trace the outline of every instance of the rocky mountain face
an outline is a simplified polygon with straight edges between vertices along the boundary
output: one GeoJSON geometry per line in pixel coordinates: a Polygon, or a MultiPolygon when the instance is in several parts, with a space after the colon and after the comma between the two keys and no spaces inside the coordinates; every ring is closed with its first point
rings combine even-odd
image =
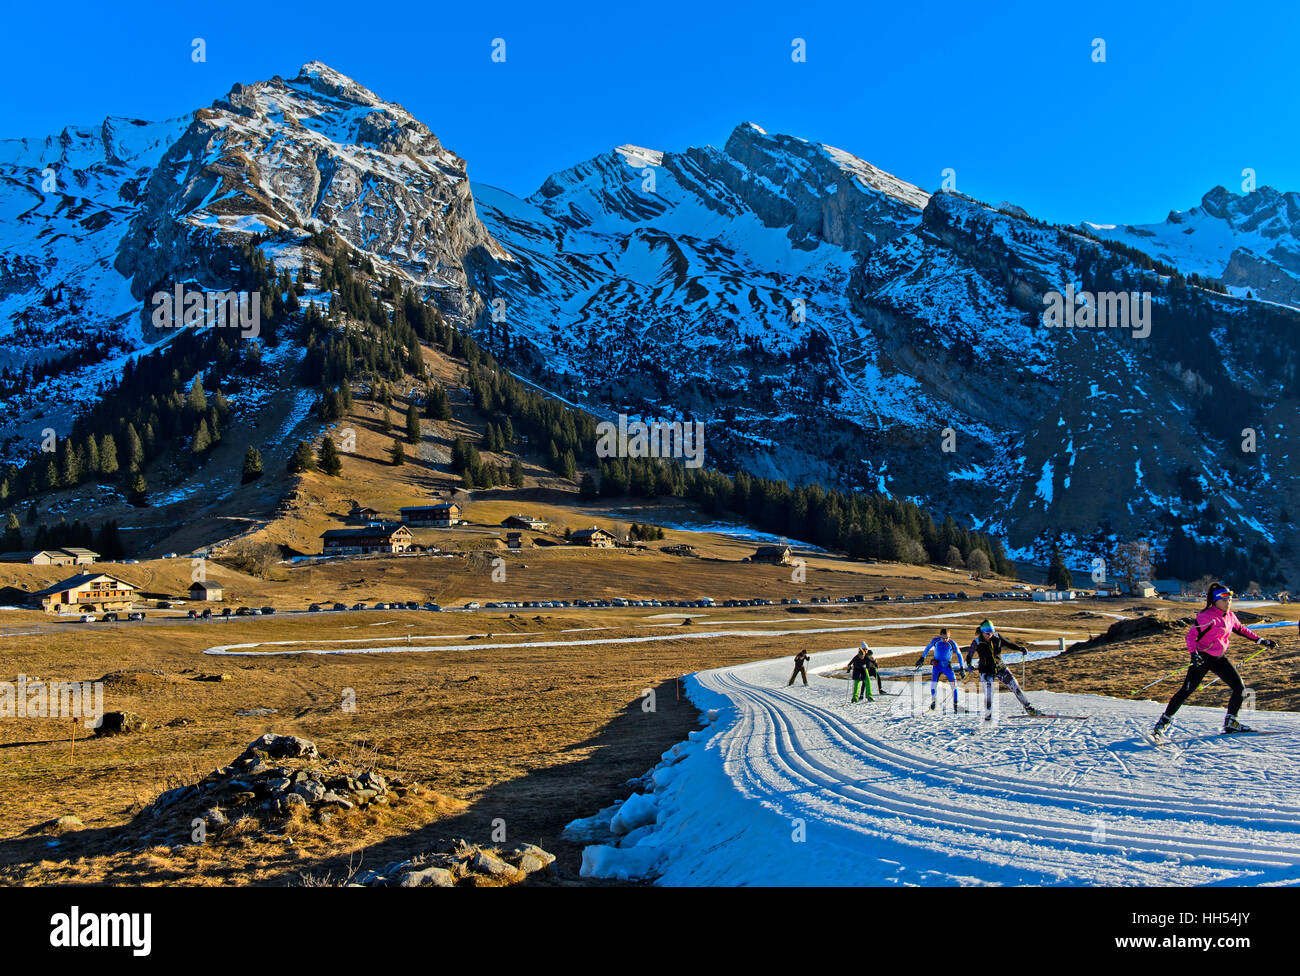
{"type": "Polygon", "coordinates": [[[1185,272],[1221,280],[1233,293],[1300,308],[1300,192],[1280,192],[1268,186],[1238,196],[1219,185],[1203,196],[1200,206],[1170,213],[1164,223],[1143,225],[1083,224],[1089,231],[1111,239],[1123,241],[1185,272]]]}
{"type": "Polygon", "coordinates": [[[445,149],[429,130],[398,105],[385,102],[355,82],[316,62],[305,64],[296,78],[234,86],[227,96],[199,113],[158,163],[143,191],[143,205],[119,247],[115,268],[131,281],[132,295],[141,300],[179,280],[210,288],[222,288],[228,268],[223,250],[252,232],[275,238],[271,251],[283,266],[294,265],[293,244],[311,231],[329,227],[352,247],[367,252],[380,274],[398,273],[423,288],[437,291],[444,309],[463,324],[479,313],[477,299],[467,288],[462,259],[475,247],[492,248],[488,234],[476,218],[464,161],[445,149]]]}
{"type": "Polygon", "coordinates": [[[1020,208],[987,206],[953,193],[929,195],[841,151],[745,125],[724,146],[669,153],[626,146],[555,175],[526,200],[476,185],[480,214],[508,259],[469,259],[475,286],[496,305],[499,320],[479,323],[486,342],[520,369],[576,402],[641,416],[703,420],[711,459],[738,462],[763,475],[873,489],[916,500],[1006,536],[1012,551],[1039,559],[1058,540],[1079,567],[1120,539],[1151,538],[1159,546],[1174,530],[1215,546],[1286,548],[1278,530],[1294,475],[1286,418],[1295,357],[1281,338],[1297,319],[1274,309],[1259,323],[1260,305],[1155,273],[1147,262],[1076,233],[1037,222],[1020,208]],[[1045,295],[1082,292],[1148,296],[1148,325],[1104,329],[1045,327],[1045,295]],[[1242,450],[1246,427],[1269,439],[1268,449],[1242,450]]]}
{"type": "Polygon", "coordinates": [[[293,77],[239,86],[191,118],[153,124],[117,120],[38,142],[0,143],[0,227],[2,367],[73,357],[27,388],[4,390],[6,452],[15,453],[45,423],[60,428],[131,353],[169,339],[149,325],[149,296],[177,285],[229,289],[238,253],[252,238],[277,267],[297,273],[311,232],[329,227],[381,275],[405,278],[521,375],[596,413],[704,421],[707,464],[742,465],[763,476],[890,492],[1006,535],[1012,552],[1040,557],[1058,539],[1079,564],[1117,538],[1165,539],[1180,530],[1209,543],[1265,547],[1290,566],[1295,559],[1282,535],[1300,453],[1291,449],[1294,313],[1261,301],[1290,303],[1299,285],[1296,196],[1265,189],[1241,198],[1216,189],[1197,208],[1156,227],[1086,228],[1231,287],[1223,296],[1158,273],[1138,255],[1035,220],[1023,210],[920,189],[836,148],[740,124],[723,145],[668,152],[625,145],[555,174],[526,199],[467,179],[466,164],[405,110],[315,61],[293,77]],[[1046,296],[1087,292],[1149,296],[1148,328],[1051,328],[1042,321],[1046,296]],[[1244,428],[1257,431],[1257,450],[1242,450],[1244,428]],[[59,174],[55,192],[41,185],[47,169],[59,174]]]}

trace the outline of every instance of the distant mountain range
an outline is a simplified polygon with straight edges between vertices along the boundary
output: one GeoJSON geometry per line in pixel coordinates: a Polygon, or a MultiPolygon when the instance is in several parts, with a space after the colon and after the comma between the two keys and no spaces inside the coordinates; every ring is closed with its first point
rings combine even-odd
{"type": "Polygon", "coordinates": [[[291,78],[241,85],[189,118],[152,123],[118,119],[44,139],[0,142],[0,378],[4,455],[24,455],[47,425],[62,431],[131,354],[171,340],[149,322],[149,296],[177,286],[229,289],[235,252],[255,234],[266,256],[291,273],[312,260],[306,236],[327,227],[372,263],[375,275],[407,280],[521,376],[598,414],[703,420],[708,464],[904,497],[1006,537],[1011,553],[1041,559],[1058,543],[1079,567],[1106,541],[1136,538],[1241,547],[1289,572],[1299,568],[1285,535],[1300,457],[1292,444],[1300,274],[1300,196],[1264,187],[1242,197],[1215,187],[1197,207],[1153,226],[1050,226],[1009,205],[993,207],[952,192],[929,193],[838,149],[742,123],[722,146],[671,152],[624,145],[553,175],[527,199],[468,179],[467,166],[407,111],[316,61],[291,78]],[[1047,328],[1041,318],[1051,294],[1148,293],[1152,307],[1149,337],[1128,329],[1047,328]],[[1243,451],[1244,429],[1255,431],[1257,451],[1243,451]]]}

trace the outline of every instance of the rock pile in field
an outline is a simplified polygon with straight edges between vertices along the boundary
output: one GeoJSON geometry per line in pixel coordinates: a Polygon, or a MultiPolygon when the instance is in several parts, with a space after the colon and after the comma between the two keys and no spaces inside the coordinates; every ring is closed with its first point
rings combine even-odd
{"type": "Polygon", "coordinates": [[[105,712],[100,722],[94,729],[95,736],[103,736],[134,733],[147,731],[148,725],[146,721],[136,713],[128,711],[105,712]]]}
{"type": "Polygon", "coordinates": [[[324,824],[335,813],[363,807],[388,805],[393,799],[420,792],[418,786],[371,770],[348,770],[340,761],[321,757],[314,742],[295,736],[268,733],[256,740],[229,765],[215,770],[196,785],[178,787],[161,794],[151,806],[155,817],[181,809],[192,810],[205,821],[209,830],[219,830],[241,816],[286,818],[297,809],[307,812],[324,824]]]}
{"type": "Polygon", "coordinates": [[[533,875],[550,873],[555,856],[534,845],[527,844],[503,854],[459,839],[451,841],[437,850],[405,861],[390,863],[381,869],[362,872],[352,880],[351,886],[372,887],[407,887],[502,886],[520,883],[533,875]]]}
{"type": "Polygon", "coordinates": [[[1103,633],[1086,641],[1075,643],[1068,648],[1069,652],[1087,651],[1137,639],[1157,636],[1182,637],[1194,621],[1191,617],[1168,618],[1150,615],[1117,621],[1103,633]]]}

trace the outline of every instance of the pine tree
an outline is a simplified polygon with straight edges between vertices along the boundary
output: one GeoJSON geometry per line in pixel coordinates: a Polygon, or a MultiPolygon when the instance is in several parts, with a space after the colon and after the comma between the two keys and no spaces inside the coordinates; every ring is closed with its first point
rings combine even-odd
{"type": "Polygon", "coordinates": [[[197,455],[202,454],[208,450],[211,446],[211,436],[205,419],[200,421],[194,432],[191,441],[190,448],[193,453],[197,455]]]}
{"type": "Polygon", "coordinates": [[[320,407],[320,414],[323,420],[328,421],[337,420],[341,415],[341,407],[338,389],[331,389],[323,395],[320,407]]]}
{"type": "Polygon", "coordinates": [[[598,496],[597,486],[590,472],[585,472],[582,477],[580,487],[580,497],[587,500],[593,499],[598,496]]]}
{"type": "Polygon", "coordinates": [[[322,442],[318,457],[318,465],[322,473],[331,476],[337,476],[341,473],[342,465],[340,456],[332,439],[326,435],[322,442]]]}
{"type": "Polygon", "coordinates": [[[144,456],[142,443],[134,425],[129,423],[126,432],[126,469],[131,472],[138,471],[143,463],[144,456]]]}
{"type": "Polygon", "coordinates": [[[101,437],[100,452],[100,473],[106,476],[112,476],[119,471],[118,449],[113,435],[106,433],[101,437]]]}
{"type": "Polygon", "coordinates": [[[520,459],[517,457],[512,460],[510,468],[509,479],[509,484],[515,488],[522,488],[524,485],[524,473],[520,459]]]}
{"type": "Polygon", "coordinates": [[[263,474],[263,459],[259,451],[254,447],[250,446],[246,451],[241,474],[241,483],[246,484],[261,478],[263,474]]]}
{"type": "Polygon", "coordinates": [[[5,530],[3,536],[0,540],[0,551],[9,552],[25,550],[23,538],[19,521],[15,513],[11,511],[7,515],[5,522],[5,530]]]}
{"type": "Polygon", "coordinates": [[[299,442],[287,465],[287,470],[292,474],[316,470],[316,458],[309,441],[304,440],[299,442]]]}
{"type": "Polygon", "coordinates": [[[419,410],[414,402],[411,402],[408,408],[406,420],[406,434],[408,442],[412,444],[419,444],[421,437],[421,426],[419,410]]]}
{"type": "Polygon", "coordinates": [[[201,414],[206,412],[208,408],[207,399],[202,385],[200,376],[196,375],[193,381],[189,392],[187,404],[190,411],[194,414],[201,414]]]}
{"type": "Polygon", "coordinates": [[[449,396],[441,386],[435,384],[430,389],[427,407],[427,411],[430,418],[441,421],[448,421],[452,419],[452,413],[449,396]]]}
{"type": "Polygon", "coordinates": [[[60,450],[60,480],[63,486],[73,486],[81,481],[81,466],[76,453],[73,447],[71,439],[65,439],[62,443],[60,450]]]}
{"type": "Polygon", "coordinates": [[[137,472],[132,481],[129,496],[129,501],[133,506],[142,507],[147,505],[147,484],[142,474],[137,472]]]}
{"type": "Polygon", "coordinates": [[[391,464],[394,466],[402,466],[405,462],[406,457],[404,447],[400,439],[395,438],[390,452],[391,464]]]}

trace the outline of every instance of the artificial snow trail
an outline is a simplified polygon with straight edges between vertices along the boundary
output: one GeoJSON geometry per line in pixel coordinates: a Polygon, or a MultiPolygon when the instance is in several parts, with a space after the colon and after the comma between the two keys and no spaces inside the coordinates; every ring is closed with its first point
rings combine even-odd
{"type": "MultiPolygon", "coordinates": [[[[1251,724],[1285,732],[1262,738],[1203,736],[1222,723],[1222,707],[1186,706],[1177,717],[1190,748],[1154,749],[1141,735],[1160,712],[1160,705],[1079,694],[1030,693],[1038,707],[1090,717],[1087,722],[982,722],[973,682],[963,704],[976,713],[953,715],[951,689],[940,681],[941,716],[929,711],[928,668],[921,682],[885,682],[903,696],[844,707],[845,685],[811,672],[812,685],[787,687],[791,664],[784,658],[699,672],[686,680],[688,695],[714,720],[666,755],[651,778],[656,822],[587,850],[586,873],[620,878],[648,873],[662,884],[996,884],[1185,885],[1300,883],[1300,773],[1289,757],[1300,742],[1300,715],[1277,712],[1254,713],[1251,724]]],[[[838,653],[814,655],[813,666],[825,672],[844,663],[838,653]]],[[[1020,711],[1012,696],[999,693],[998,716],[1020,711]]]]}

